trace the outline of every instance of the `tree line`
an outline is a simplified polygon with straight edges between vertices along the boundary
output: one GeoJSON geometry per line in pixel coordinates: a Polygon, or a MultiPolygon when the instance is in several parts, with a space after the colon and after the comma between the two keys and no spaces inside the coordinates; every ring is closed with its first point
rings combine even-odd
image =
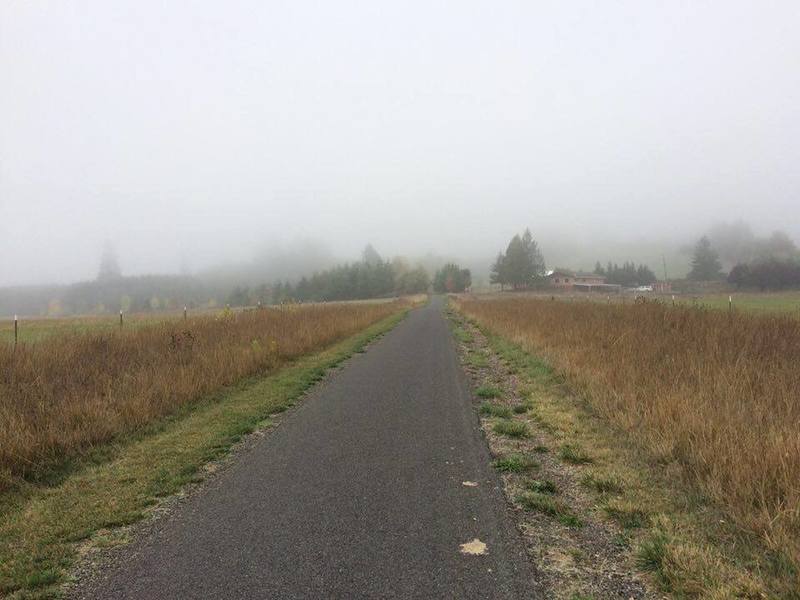
{"type": "Polygon", "coordinates": [[[727,281],[738,288],[751,288],[762,290],[760,291],[800,288],[800,262],[793,260],[783,260],[773,258],[765,260],[761,260],[750,264],[741,263],[734,266],[728,276],[727,281]]]}
{"type": "Polygon", "coordinates": [[[696,244],[692,258],[691,267],[687,279],[699,281],[720,281],[724,280],[738,288],[749,288],[763,290],[774,290],[796,288],[800,287],[800,253],[790,238],[781,232],[776,232],[766,242],[762,243],[760,252],[747,262],[742,261],[734,265],[726,277],[719,254],[713,246],[709,237],[703,236],[696,244]]]}
{"type": "Polygon", "coordinates": [[[643,264],[637,265],[631,261],[625,261],[621,267],[615,263],[608,262],[605,268],[598,261],[595,266],[594,273],[605,277],[607,283],[620,285],[624,287],[631,287],[635,286],[648,285],[656,282],[657,278],[654,272],[647,266],[643,264]]]}
{"type": "Polygon", "coordinates": [[[436,272],[433,282],[434,291],[438,293],[458,293],[463,292],[471,287],[471,274],[469,269],[462,268],[458,265],[453,263],[448,263],[436,272]]]}
{"type": "Polygon", "coordinates": [[[339,265],[329,269],[317,272],[310,276],[304,276],[294,283],[288,280],[277,282],[270,286],[265,285],[252,289],[239,286],[232,291],[228,302],[233,306],[251,305],[260,302],[266,304],[276,304],[284,302],[333,301],[380,298],[426,292],[430,284],[430,278],[426,270],[421,266],[411,267],[405,259],[398,257],[391,260],[384,260],[371,245],[366,245],[360,261],[339,265]]]}

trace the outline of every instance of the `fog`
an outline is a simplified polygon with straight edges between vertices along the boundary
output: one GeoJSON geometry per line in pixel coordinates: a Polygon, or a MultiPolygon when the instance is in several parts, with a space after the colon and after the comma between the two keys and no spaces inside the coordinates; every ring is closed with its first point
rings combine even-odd
{"type": "Polygon", "coordinates": [[[314,242],[322,266],[356,258],[369,241],[385,256],[441,256],[486,269],[511,236],[530,226],[549,266],[591,267],[595,260],[645,260],[661,273],[660,255],[666,255],[674,272],[685,272],[688,259],[680,250],[720,222],[745,221],[760,236],[779,228],[800,240],[800,5],[796,2],[374,2],[196,2],[3,0],[0,15],[0,286],[93,280],[104,243],[113,242],[124,274],[194,272],[244,264],[314,242]]]}

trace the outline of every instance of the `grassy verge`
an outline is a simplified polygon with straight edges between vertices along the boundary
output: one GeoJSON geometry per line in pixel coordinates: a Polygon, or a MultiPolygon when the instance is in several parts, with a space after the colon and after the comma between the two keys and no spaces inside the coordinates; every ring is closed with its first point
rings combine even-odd
{"type": "MultiPolygon", "coordinates": [[[[795,586],[797,574],[790,563],[766,549],[757,537],[732,525],[718,509],[687,482],[678,465],[650,455],[607,421],[601,418],[569,386],[569,381],[555,372],[547,363],[487,329],[477,326],[487,339],[490,347],[519,381],[530,416],[541,430],[553,437],[555,455],[565,464],[582,470],[581,484],[594,500],[588,510],[598,518],[615,524],[619,531],[617,543],[633,551],[638,569],[649,574],[661,591],[679,598],[800,598],[800,593],[795,586]]],[[[527,509],[567,519],[574,516],[570,509],[549,497],[551,485],[533,481],[517,500],[527,509]]],[[[498,469],[514,472],[526,471],[533,459],[525,455],[496,461],[498,469]]]]}
{"type": "Polygon", "coordinates": [[[270,416],[285,410],[330,369],[397,324],[408,311],[402,311],[319,353],[298,359],[289,366],[266,378],[246,380],[185,409],[138,434],[123,437],[100,448],[65,471],[47,481],[27,484],[0,497],[0,594],[15,598],[42,598],[55,596],[81,552],[86,546],[121,543],[115,529],[142,519],[161,498],[177,493],[185,485],[202,480],[205,465],[223,455],[246,434],[270,425],[270,416]]]}

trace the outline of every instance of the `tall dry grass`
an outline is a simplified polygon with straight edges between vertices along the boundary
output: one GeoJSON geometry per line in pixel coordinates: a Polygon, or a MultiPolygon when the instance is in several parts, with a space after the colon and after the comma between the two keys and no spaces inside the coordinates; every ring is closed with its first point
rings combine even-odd
{"type": "Polygon", "coordinates": [[[657,457],[678,462],[688,477],[733,518],[739,526],[762,535],[771,548],[784,550],[795,566],[800,566],[800,321],[790,316],[759,316],[649,303],[625,306],[529,299],[460,300],[460,309],[480,324],[546,359],[587,399],[598,413],[622,428],[657,457]]]}
{"type": "Polygon", "coordinates": [[[269,372],[284,362],[324,348],[402,309],[402,301],[382,303],[356,303],[304,306],[257,310],[143,325],[127,331],[97,332],[52,336],[33,344],[0,344],[0,490],[18,477],[29,476],[123,433],[136,429],[243,378],[269,372]]]}

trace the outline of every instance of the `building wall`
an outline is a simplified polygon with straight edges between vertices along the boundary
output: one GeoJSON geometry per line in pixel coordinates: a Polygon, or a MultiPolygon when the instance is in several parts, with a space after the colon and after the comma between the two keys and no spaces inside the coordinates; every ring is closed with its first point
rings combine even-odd
{"type": "Polygon", "coordinates": [[[574,283],[591,284],[591,285],[604,284],[606,281],[605,277],[597,276],[598,277],[579,276],[575,278],[574,283]]]}
{"type": "Polygon", "coordinates": [[[551,278],[551,286],[561,289],[568,289],[573,287],[574,281],[574,277],[563,276],[559,275],[551,278]]]}

